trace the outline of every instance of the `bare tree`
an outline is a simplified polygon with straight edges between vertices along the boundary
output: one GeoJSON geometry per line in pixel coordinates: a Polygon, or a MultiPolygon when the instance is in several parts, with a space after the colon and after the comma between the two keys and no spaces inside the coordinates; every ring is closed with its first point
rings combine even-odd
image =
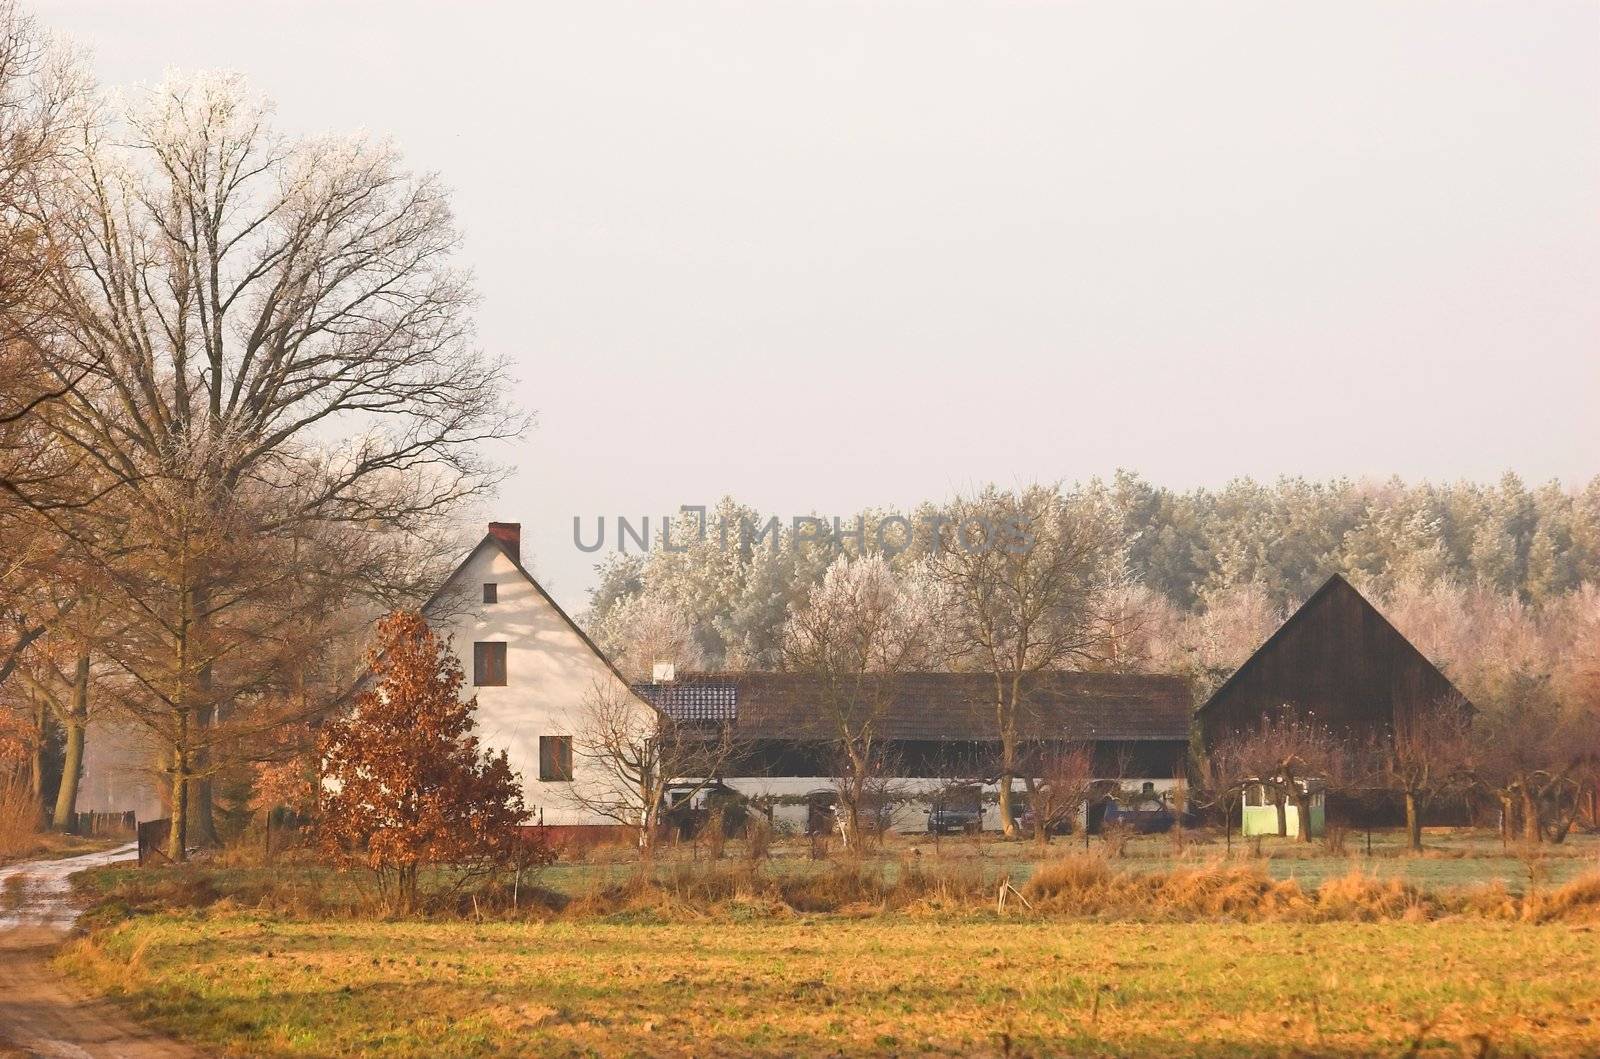
{"type": "Polygon", "coordinates": [[[1108,589],[1120,586],[1120,533],[1105,513],[1080,498],[1074,503],[1056,487],[1032,486],[1015,493],[991,489],[955,502],[941,522],[938,539],[928,561],[932,575],[945,590],[956,663],[990,674],[993,679],[993,720],[1000,747],[999,813],[1006,836],[1016,834],[1011,788],[1018,773],[1021,723],[1030,709],[1025,692],[1031,674],[1092,663],[1127,625],[1120,607],[1108,612],[1108,603],[1126,602],[1121,594],[1108,601],[1108,589]]]}
{"type": "Polygon", "coordinates": [[[1085,808],[1095,789],[1094,761],[1092,744],[1043,745],[1030,758],[1024,777],[1034,821],[1034,836],[1041,845],[1048,844],[1052,831],[1075,820],[1085,808]]]}
{"type": "Polygon", "coordinates": [[[1219,810],[1223,816],[1226,846],[1230,854],[1235,815],[1241,808],[1245,786],[1255,777],[1251,767],[1251,755],[1243,737],[1236,735],[1218,741],[1216,745],[1208,747],[1200,758],[1198,767],[1202,804],[1219,810]]]}
{"type": "Polygon", "coordinates": [[[1389,730],[1379,737],[1373,756],[1376,776],[1382,786],[1401,795],[1404,801],[1408,849],[1422,852],[1421,813],[1436,796],[1453,787],[1465,786],[1470,753],[1469,716],[1460,701],[1444,701],[1396,716],[1389,730]]]}
{"type": "Polygon", "coordinates": [[[616,682],[596,682],[585,697],[573,745],[574,757],[588,764],[586,774],[571,785],[569,796],[575,805],[635,830],[638,848],[649,853],[658,840],[668,787],[679,785],[688,799],[719,780],[730,762],[736,760],[743,750],[730,722],[699,722],[677,719],[643,701],[616,682]]]}
{"type": "MultiPolygon", "coordinates": [[[[470,283],[453,259],[457,238],[444,191],[435,178],[407,173],[393,147],[361,138],[289,139],[270,129],[270,109],[232,76],[207,75],[161,84],[114,119],[87,127],[51,201],[60,222],[47,229],[46,295],[61,324],[36,357],[43,382],[59,395],[36,410],[55,440],[94,482],[98,502],[52,520],[54,532],[119,585],[141,627],[117,656],[149,711],[184,715],[185,742],[282,674],[248,669],[242,642],[279,643],[284,601],[311,596],[328,606],[327,587],[394,602],[416,597],[438,569],[415,558],[435,555],[461,503],[481,496],[499,477],[477,454],[478,443],[519,433],[525,420],[506,409],[503,362],[482,356],[472,344],[470,283]],[[300,543],[349,531],[384,539],[388,548],[321,552],[315,594],[297,590],[288,567],[256,584],[233,582],[267,552],[292,563],[300,543]],[[163,654],[188,675],[176,685],[150,677],[150,662],[163,654]],[[246,529],[259,553],[247,562],[217,531],[246,529]],[[213,686],[224,668],[211,650],[224,651],[234,678],[228,687],[213,686]],[[149,529],[141,541],[120,527],[149,529]]],[[[204,737],[198,767],[186,751],[180,772],[196,768],[198,824],[210,831],[208,760],[229,740],[204,737]]],[[[264,666],[283,661],[266,650],[255,655],[264,666]]]]}
{"type": "Polygon", "coordinates": [[[881,774],[885,750],[882,723],[900,692],[903,677],[927,666],[934,611],[931,586],[916,576],[900,583],[882,557],[866,556],[853,559],[838,557],[788,623],[783,647],[785,669],[808,675],[819,719],[834,744],[839,796],[844,815],[840,823],[846,848],[858,848],[868,791],[881,774]]]}
{"type": "Polygon", "coordinates": [[[882,556],[842,557],[833,563],[789,621],[784,638],[784,669],[811,677],[806,693],[814,699],[819,724],[834,745],[838,791],[844,814],[840,824],[847,849],[859,844],[866,791],[882,772],[884,750],[882,724],[907,674],[925,668],[933,620],[932,586],[915,575],[899,582],[882,556]]]}
{"type": "Polygon", "coordinates": [[[1286,709],[1276,717],[1263,717],[1258,728],[1238,736],[1234,753],[1251,779],[1260,784],[1272,799],[1277,813],[1277,830],[1280,837],[1287,836],[1287,803],[1294,802],[1297,812],[1299,841],[1312,842],[1311,808],[1315,794],[1313,784],[1321,784],[1326,791],[1341,782],[1348,762],[1347,749],[1327,728],[1296,716],[1286,709]]]}
{"type": "MultiPolygon", "coordinates": [[[[48,192],[60,183],[71,139],[84,120],[86,82],[73,56],[49,42],[37,23],[10,0],[0,0],[0,539],[6,544],[0,551],[0,684],[10,676],[27,651],[48,632],[48,623],[28,605],[39,588],[53,579],[60,545],[36,516],[38,510],[70,502],[80,491],[72,473],[75,466],[38,422],[39,409],[67,393],[44,369],[39,352],[59,334],[59,307],[50,294],[48,276],[55,262],[52,247],[60,219],[48,192]]],[[[63,386],[76,384],[82,373],[66,375],[63,386]]]]}
{"type": "Polygon", "coordinates": [[[1574,817],[1585,776],[1594,755],[1592,717],[1563,703],[1546,676],[1518,673],[1506,681],[1502,691],[1479,705],[1484,708],[1473,725],[1472,770],[1476,786],[1492,795],[1500,806],[1502,833],[1508,839],[1519,820],[1522,840],[1531,846],[1564,832],[1561,820],[1574,817]]]}

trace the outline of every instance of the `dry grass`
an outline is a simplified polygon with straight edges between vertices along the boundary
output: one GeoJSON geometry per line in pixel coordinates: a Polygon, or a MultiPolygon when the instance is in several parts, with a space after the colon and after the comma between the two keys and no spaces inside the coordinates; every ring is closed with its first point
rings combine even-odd
{"type": "MultiPolygon", "coordinates": [[[[1034,866],[1019,889],[1025,901],[1008,903],[1009,915],[1147,922],[1419,922],[1451,917],[1530,922],[1600,923],[1600,873],[1581,877],[1559,887],[1513,892],[1501,884],[1427,888],[1398,875],[1378,875],[1355,867],[1315,884],[1270,875],[1264,861],[1184,862],[1164,871],[1140,871],[1100,856],[1076,854],[1034,866]]],[[[549,889],[538,876],[498,878],[466,891],[436,918],[581,920],[599,918],[657,922],[825,915],[860,917],[893,914],[971,917],[994,914],[1001,883],[1013,877],[977,860],[942,861],[908,856],[888,866],[851,860],[786,865],[738,860],[637,863],[616,872],[592,874],[576,893],[549,889]]],[[[103,924],[133,915],[201,909],[252,910],[305,920],[385,918],[364,876],[331,872],[302,864],[267,871],[192,865],[154,870],[108,868],[79,877],[92,906],[87,921],[103,924]]]]}
{"type": "Polygon", "coordinates": [[[1552,891],[1532,891],[1522,903],[1522,918],[1540,923],[1557,921],[1583,923],[1600,923],[1600,870],[1574,880],[1552,891]]]}
{"type": "MultiPolygon", "coordinates": [[[[794,914],[741,922],[721,918],[660,922],[587,919],[524,923],[285,921],[268,915],[147,916],[102,932],[67,953],[63,965],[164,1028],[218,1052],[267,1056],[500,1056],[1056,1055],[1591,1056],[1600,1046],[1600,993],[1590,932],[1566,926],[1460,920],[1444,923],[1106,923],[969,915],[934,924],[915,916],[823,917],[794,914]]],[[[1076,890],[1098,886],[1090,871],[1066,880],[1076,890]]]]}
{"type": "Polygon", "coordinates": [[[17,778],[0,782],[0,863],[26,856],[38,843],[39,808],[26,783],[17,778]]]}

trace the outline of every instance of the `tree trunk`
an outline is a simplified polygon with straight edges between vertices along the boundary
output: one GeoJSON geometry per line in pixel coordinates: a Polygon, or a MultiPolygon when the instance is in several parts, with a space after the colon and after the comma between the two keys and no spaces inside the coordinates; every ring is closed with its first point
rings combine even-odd
{"type": "Polygon", "coordinates": [[[1277,836],[1282,837],[1287,837],[1286,797],[1283,793],[1278,792],[1273,795],[1277,821],[1277,836]]]}
{"type": "Polygon", "coordinates": [[[1301,793],[1297,790],[1295,798],[1298,820],[1298,840],[1303,843],[1309,843],[1313,841],[1311,821],[1311,804],[1312,800],[1309,791],[1301,793]]]}
{"type": "MultiPolygon", "coordinates": [[[[190,827],[196,846],[217,847],[220,843],[215,824],[213,790],[213,780],[208,776],[200,776],[192,780],[193,792],[191,799],[190,827]]],[[[203,751],[196,755],[202,764],[206,755],[203,751]]]]}
{"type": "Polygon", "coordinates": [[[180,751],[174,754],[174,764],[172,776],[170,822],[167,850],[168,858],[175,863],[183,863],[186,858],[190,781],[188,763],[184,753],[180,751]]]}
{"type": "Polygon", "coordinates": [[[86,725],[75,719],[67,723],[63,769],[53,813],[52,826],[54,830],[70,833],[75,830],[76,816],[76,801],[81,777],[86,738],[86,725]]]}
{"type": "MultiPolygon", "coordinates": [[[[195,715],[195,724],[201,745],[194,753],[193,767],[202,774],[195,779],[191,803],[190,831],[197,845],[213,848],[220,845],[216,830],[213,806],[213,771],[210,767],[212,754],[207,745],[209,737],[203,734],[219,720],[219,707],[213,702],[214,673],[210,659],[204,657],[195,674],[196,703],[199,707],[195,715]]],[[[210,624],[209,592],[202,588],[192,590],[190,607],[193,618],[188,634],[192,641],[208,649],[210,624]]]]}
{"type": "Polygon", "coordinates": [[[1012,813],[1012,783],[1014,778],[1017,755],[1017,744],[1015,722],[1017,688],[1013,682],[1011,709],[1007,711],[1003,698],[999,705],[1001,737],[1001,759],[997,808],[1004,837],[1013,838],[1017,833],[1017,826],[1012,813]]]}
{"type": "Polygon", "coordinates": [[[46,746],[48,731],[48,712],[43,700],[34,702],[34,737],[30,765],[29,781],[37,824],[43,824],[45,810],[44,805],[45,773],[47,761],[46,746]]]}
{"type": "Polygon", "coordinates": [[[1423,849],[1421,837],[1421,824],[1416,792],[1408,789],[1404,794],[1406,829],[1408,840],[1408,848],[1413,852],[1421,853],[1423,849]]]}
{"type": "Polygon", "coordinates": [[[68,714],[64,719],[66,738],[63,769],[53,814],[52,827],[60,832],[74,830],[77,797],[81,780],[86,738],[90,668],[90,659],[87,652],[80,652],[77,660],[68,714]]]}
{"type": "Polygon", "coordinates": [[[1542,841],[1543,836],[1539,808],[1537,798],[1529,785],[1525,782],[1522,786],[1523,835],[1525,843],[1536,844],[1542,841]]]}
{"type": "Polygon", "coordinates": [[[1017,826],[1012,814],[1012,777],[1008,770],[1000,778],[998,796],[998,809],[1003,833],[1007,838],[1014,837],[1017,832],[1017,826]]]}

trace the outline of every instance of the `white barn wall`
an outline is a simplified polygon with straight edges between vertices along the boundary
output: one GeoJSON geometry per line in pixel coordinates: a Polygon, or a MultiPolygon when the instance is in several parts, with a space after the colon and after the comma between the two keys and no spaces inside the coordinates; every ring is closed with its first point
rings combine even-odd
{"type": "MultiPolygon", "coordinates": [[[[890,819],[890,829],[904,833],[926,832],[931,795],[950,784],[950,779],[906,777],[894,780],[895,786],[905,794],[896,804],[890,819]]],[[[722,780],[727,787],[747,797],[801,798],[814,792],[833,791],[836,783],[829,777],[788,777],[730,776],[722,780]]],[[[788,802],[773,806],[773,821],[794,834],[803,832],[808,820],[807,805],[788,802]]],[[[998,784],[979,784],[986,795],[983,806],[982,828],[986,831],[999,831],[1001,826],[997,801],[998,784]]],[[[1170,777],[1129,777],[1122,780],[1123,785],[1138,789],[1148,781],[1158,797],[1168,795],[1177,783],[1170,777]]],[[[1016,788],[1019,794],[1024,793],[1019,780],[1016,788]]],[[[1080,809],[1080,826],[1084,814],[1080,809]]]]}

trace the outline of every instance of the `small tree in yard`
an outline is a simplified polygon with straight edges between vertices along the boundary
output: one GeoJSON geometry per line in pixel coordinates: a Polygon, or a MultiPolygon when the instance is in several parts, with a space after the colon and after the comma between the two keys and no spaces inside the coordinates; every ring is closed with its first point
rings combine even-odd
{"type": "Polygon", "coordinates": [[[419,872],[431,866],[450,865],[459,869],[452,892],[470,880],[508,865],[519,853],[517,829],[528,817],[518,779],[504,754],[481,750],[475,731],[475,700],[461,701],[463,673],[459,662],[416,611],[392,613],[379,623],[377,640],[369,655],[375,685],[359,697],[353,715],[327,725],[320,741],[324,795],[318,836],[324,849],[342,859],[367,866],[377,874],[381,894],[390,909],[407,915],[418,908],[419,872]]]}
{"type": "Polygon", "coordinates": [[[1082,744],[1042,749],[1025,778],[1030,807],[1033,813],[1035,838],[1041,845],[1048,844],[1051,830],[1075,818],[1094,793],[1095,781],[1092,749],[1082,744]]]}
{"type": "Polygon", "coordinates": [[[1466,712],[1460,702],[1444,702],[1398,716],[1389,732],[1380,739],[1376,753],[1376,773],[1383,787],[1400,794],[1404,800],[1408,849],[1414,852],[1422,852],[1421,813],[1432,800],[1450,786],[1464,783],[1470,752],[1466,712]]]}
{"type": "Polygon", "coordinates": [[[1287,836],[1286,806],[1290,801],[1296,805],[1299,823],[1298,840],[1304,843],[1312,842],[1310,812],[1313,794],[1308,781],[1321,780],[1330,788],[1342,778],[1348,757],[1343,746],[1326,727],[1296,717],[1286,711],[1277,718],[1264,717],[1256,730],[1234,736],[1231,754],[1245,774],[1244,778],[1259,782],[1276,807],[1279,837],[1287,836]]]}
{"type": "Polygon", "coordinates": [[[584,700],[573,754],[589,766],[590,778],[572,785],[570,799],[577,806],[636,830],[637,847],[646,854],[652,851],[659,834],[667,787],[682,784],[689,799],[718,780],[727,763],[740,752],[729,724],[720,723],[699,724],[676,719],[648,705],[617,684],[596,682],[584,700]]]}

